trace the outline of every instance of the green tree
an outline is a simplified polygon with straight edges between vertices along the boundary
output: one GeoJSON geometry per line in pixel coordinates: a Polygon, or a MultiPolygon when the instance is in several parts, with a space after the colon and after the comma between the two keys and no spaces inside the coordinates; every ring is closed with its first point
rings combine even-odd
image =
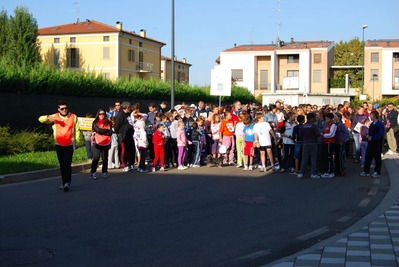
{"type": "Polygon", "coordinates": [[[338,70],[334,72],[334,79],[345,79],[345,75],[349,74],[352,86],[360,82],[361,84],[362,74],[362,70],[361,66],[363,65],[363,43],[356,37],[349,41],[350,42],[345,42],[341,41],[335,45],[334,50],[334,66],[359,66],[359,68],[355,69],[342,70],[338,70]]]}
{"type": "Polygon", "coordinates": [[[7,50],[8,42],[7,43],[8,27],[8,23],[9,21],[7,13],[3,8],[2,11],[0,13],[0,58],[4,58],[6,54],[7,50]]]}
{"type": "Polygon", "coordinates": [[[14,11],[14,16],[10,16],[8,23],[8,28],[7,41],[8,45],[6,46],[7,52],[7,56],[10,60],[18,65],[28,64],[30,65],[41,61],[40,50],[39,44],[37,40],[38,32],[38,25],[36,19],[29,12],[28,8],[18,6],[14,11]]]}

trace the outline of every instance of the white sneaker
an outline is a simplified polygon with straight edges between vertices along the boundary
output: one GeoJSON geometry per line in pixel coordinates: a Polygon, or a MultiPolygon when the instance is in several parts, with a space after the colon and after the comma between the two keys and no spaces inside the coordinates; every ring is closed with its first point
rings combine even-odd
{"type": "Polygon", "coordinates": [[[68,192],[69,190],[70,184],[69,183],[65,183],[64,187],[63,185],[63,190],[64,192],[68,192]]]}
{"type": "Polygon", "coordinates": [[[123,170],[125,172],[129,172],[130,170],[130,168],[128,167],[124,167],[123,170]]]}
{"type": "Polygon", "coordinates": [[[166,168],[162,167],[161,166],[160,171],[165,171],[165,169],[166,168]]]}
{"type": "Polygon", "coordinates": [[[302,179],[304,176],[304,174],[300,173],[298,173],[297,176],[298,179],[302,179]]]}
{"type": "Polygon", "coordinates": [[[152,172],[156,172],[156,168],[154,166],[152,169],[152,172]]]}
{"type": "Polygon", "coordinates": [[[262,166],[260,168],[260,172],[265,172],[266,170],[266,168],[262,166]]]}
{"type": "Polygon", "coordinates": [[[280,171],[280,173],[285,173],[286,171],[283,167],[280,171]]]}
{"type": "Polygon", "coordinates": [[[243,171],[248,171],[249,169],[246,165],[243,169],[243,171]]]}
{"type": "Polygon", "coordinates": [[[194,165],[191,167],[195,168],[199,168],[201,166],[197,165],[194,165]]]}
{"type": "Polygon", "coordinates": [[[251,171],[253,171],[253,166],[251,166],[253,165],[249,166],[248,170],[251,171]]]}
{"type": "Polygon", "coordinates": [[[96,173],[91,173],[90,176],[92,180],[96,180],[97,178],[96,173]]]}
{"type": "Polygon", "coordinates": [[[320,176],[316,174],[312,174],[310,178],[313,179],[320,179],[320,176]]]}
{"type": "Polygon", "coordinates": [[[364,171],[359,174],[359,175],[363,177],[369,177],[370,175],[370,173],[365,173],[364,171]]]}
{"type": "Polygon", "coordinates": [[[376,172],[375,171],[372,175],[373,178],[381,177],[379,176],[381,175],[376,172]]]}
{"type": "Polygon", "coordinates": [[[321,176],[321,178],[329,178],[329,173],[323,173],[321,176]]]}
{"type": "Polygon", "coordinates": [[[243,166],[242,164],[239,164],[235,167],[240,168],[244,167],[243,166]]]}

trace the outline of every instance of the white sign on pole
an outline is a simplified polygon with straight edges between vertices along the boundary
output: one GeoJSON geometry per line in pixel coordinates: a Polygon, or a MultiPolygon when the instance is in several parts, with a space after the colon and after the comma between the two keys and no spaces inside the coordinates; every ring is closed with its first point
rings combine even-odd
{"type": "Polygon", "coordinates": [[[211,86],[210,93],[211,95],[226,96],[230,96],[231,94],[231,71],[229,70],[225,70],[218,68],[216,69],[212,69],[211,72],[211,86]]]}

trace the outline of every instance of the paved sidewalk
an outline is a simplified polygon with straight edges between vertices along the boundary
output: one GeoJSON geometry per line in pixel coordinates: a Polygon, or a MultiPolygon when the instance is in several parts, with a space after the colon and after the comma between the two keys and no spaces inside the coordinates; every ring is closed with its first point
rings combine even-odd
{"type": "Polygon", "coordinates": [[[351,267],[386,266],[399,266],[399,204],[398,200],[399,194],[399,160],[397,154],[383,157],[383,162],[386,168],[390,181],[390,187],[386,196],[375,210],[341,233],[335,236],[321,242],[306,250],[276,261],[264,266],[285,267],[308,266],[340,266],[351,267]]]}

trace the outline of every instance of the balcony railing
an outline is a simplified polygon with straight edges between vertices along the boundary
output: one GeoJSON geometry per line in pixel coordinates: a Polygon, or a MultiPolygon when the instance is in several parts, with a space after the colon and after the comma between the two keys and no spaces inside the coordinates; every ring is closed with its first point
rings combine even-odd
{"type": "Polygon", "coordinates": [[[136,69],[137,70],[141,72],[152,72],[153,70],[153,63],[147,62],[141,62],[137,64],[136,69]]]}

